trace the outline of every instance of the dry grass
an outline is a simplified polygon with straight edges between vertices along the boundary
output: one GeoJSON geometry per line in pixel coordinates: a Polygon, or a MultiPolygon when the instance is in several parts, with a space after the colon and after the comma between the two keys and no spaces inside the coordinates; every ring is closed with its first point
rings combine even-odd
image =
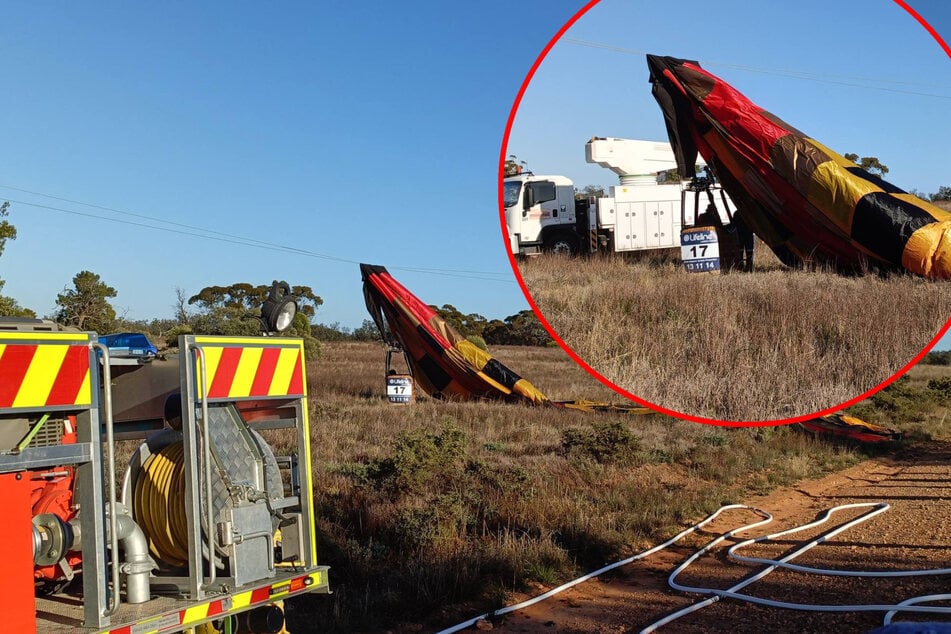
{"type": "MultiPolygon", "coordinates": [[[[738,502],[751,492],[763,492],[777,485],[843,468],[864,457],[857,448],[830,444],[787,427],[733,429],[682,422],[655,415],[588,414],[551,408],[487,403],[418,402],[404,407],[384,402],[382,347],[368,343],[325,344],[323,358],[310,362],[308,376],[315,457],[315,498],[320,530],[318,549],[321,562],[331,566],[332,596],[308,596],[289,603],[290,631],[309,631],[315,621],[331,631],[430,631],[504,604],[508,592],[536,583],[553,584],[643,548],[726,502],[738,502]]],[[[581,370],[559,349],[505,348],[493,352],[556,399],[607,398],[612,394],[581,370]]],[[[904,414],[899,410],[881,411],[869,402],[869,412],[885,415],[893,426],[904,414]]],[[[930,395],[925,382],[917,381],[923,395],[930,395]]],[[[929,400],[930,417],[938,401],[929,400]]]]}
{"type": "Polygon", "coordinates": [[[676,411],[722,420],[762,421],[804,415],[842,403],[878,385],[912,360],[951,314],[951,285],[907,276],[846,277],[824,272],[782,270],[769,266],[752,274],[688,274],[674,263],[632,263],[617,257],[582,259],[547,257],[528,260],[520,265],[523,278],[546,319],[577,354],[615,385],[645,400],[676,411]]]}

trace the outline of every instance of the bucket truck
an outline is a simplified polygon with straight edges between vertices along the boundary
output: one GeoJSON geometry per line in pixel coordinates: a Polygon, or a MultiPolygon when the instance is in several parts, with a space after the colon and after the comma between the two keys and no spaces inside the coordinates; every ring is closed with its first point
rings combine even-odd
{"type": "Polygon", "coordinates": [[[507,177],[503,180],[503,204],[511,251],[517,255],[530,255],[547,252],[561,253],[630,252],[677,248],[681,246],[681,229],[695,225],[703,212],[713,203],[721,224],[728,224],[736,207],[712,178],[681,181],[675,177],[676,163],[670,144],[652,141],[594,137],[585,144],[586,160],[614,171],[619,176],[619,183],[611,187],[608,196],[589,200],[577,198],[572,181],[565,176],[524,173],[507,177]]]}

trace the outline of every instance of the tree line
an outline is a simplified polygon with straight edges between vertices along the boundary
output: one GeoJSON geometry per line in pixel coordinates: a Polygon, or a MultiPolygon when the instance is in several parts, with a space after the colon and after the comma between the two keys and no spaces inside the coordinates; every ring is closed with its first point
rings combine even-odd
{"type": "MultiPolygon", "coordinates": [[[[501,319],[489,319],[478,313],[463,313],[450,303],[440,306],[429,305],[436,313],[458,332],[480,346],[493,345],[549,346],[555,344],[532,310],[524,310],[501,319]]],[[[375,323],[369,319],[365,319],[360,327],[353,329],[341,326],[338,322],[330,324],[318,324],[312,327],[313,335],[322,341],[381,341],[381,336],[375,323]]]]}
{"type": "MultiPolygon", "coordinates": [[[[63,325],[104,334],[126,331],[147,334],[155,341],[175,346],[180,334],[252,336],[260,333],[260,307],[269,294],[271,285],[254,285],[246,282],[207,286],[190,296],[181,288],[176,289],[173,317],[144,320],[131,320],[119,315],[110,300],[118,296],[117,290],[92,271],[82,269],[57,296],[53,313],[45,317],[63,325]]],[[[546,345],[552,341],[533,313],[527,310],[500,320],[490,320],[476,313],[464,314],[449,304],[433,308],[464,336],[481,339],[483,343],[515,345],[546,345]]],[[[303,338],[307,354],[319,354],[319,341],[381,341],[375,322],[367,318],[358,328],[352,329],[335,324],[313,323],[322,300],[310,286],[298,285],[291,289],[298,302],[298,312],[286,334],[303,338]]],[[[0,294],[0,316],[36,318],[36,312],[20,305],[15,299],[0,294]]],[[[0,203],[0,257],[8,240],[16,240],[16,227],[8,221],[9,203],[0,203]]],[[[0,278],[0,293],[5,282],[0,278]]]]}
{"type": "Polygon", "coordinates": [[[932,351],[923,357],[921,363],[925,365],[930,365],[951,366],[951,350],[944,350],[940,351],[932,351]]]}
{"type": "MultiPolygon", "coordinates": [[[[49,318],[63,325],[104,334],[122,331],[140,332],[174,347],[180,334],[199,334],[241,336],[253,336],[260,333],[260,308],[272,286],[237,283],[225,286],[207,286],[189,298],[182,288],[176,289],[175,317],[132,320],[118,316],[110,301],[119,293],[94,273],[85,269],[73,276],[72,285],[56,296],[56,308],[49,318]]],[[[453,306],[447,304],[432,308],[463,335],[481,344],[543,346],[551,344],[551,338],[532,311],[525,310],[501,320],[489,319],[476,313],[464,314],[453,306]]],[[[311,323],[323,301],[309,286],[294,286],[291,291],[297,299],[299,308],[291,326],[284,334],[303,338],[308,355],[319,354],[319,342],[356,341],[382,341],[375,322],[367,318],[358,328],[352,329],[336,324],[311,323]]],[[[34,312],[27,309],[8,316],[36,317],[34,312]]]]}

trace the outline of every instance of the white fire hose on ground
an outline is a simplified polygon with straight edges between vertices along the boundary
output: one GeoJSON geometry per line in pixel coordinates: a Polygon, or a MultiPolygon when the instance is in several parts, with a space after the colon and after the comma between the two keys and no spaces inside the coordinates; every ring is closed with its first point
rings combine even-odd
{"type": "Polygon", "coordinates": [[[888,625],[897,612],[921,612],[951,615],[951,607],[917,605],[921,603],[951,600],[951,594],[939,594],[916,597],[894,604],[840,605],[802,604],[764,599],[740,593],[740,590],[761,579],[779,567],[806,573],[837,576],[890,577],[937,575],[951,575],[951,568],[898,571],[856,571],[821,569],[789,563],[796,557],[848,529],[887,511],[891,507],[886,503],[858,503],[840,505],[827,510],[815,521],[776,533],[745,540],[731,547],[727,552],[729,557],[742,562],[767,565],[763,570],[725,590],[681,585],[675,581],[676,577],[695,561],[724,541],[742,532],[770,523],[773,518],[767,511],[741,504],[725,505],[703,520],[679,533],[667,541],[626,559],[607,565],[593,572],[570,581],[529,600],[478,616],[443,630],[438,634],[451,634],[475,625],[478,621],[507,614],[534,605],[576,585],[612,570],[649,556],[674,544],[686,536],[699,530],[728,510],[743,509],[761,516],[762,520],[747,524],[723,533],[698,550],[673,571],[667,580],[673,589],[686,592],[711,595],[706,599],[675,612],[653,623],[642,630],[642,634],[650,632],[680,617],[703,608],[725,597],[766,606],[808,611],[833,612],[877,611],[886,612],[884,623],[888,625]],[[865,508],[870,510],[826,533],[814,538],[777,560],[742,556],[736,552],[749,545],[768,541],[814,528],[825,523],[839,510],[865,508]]]}

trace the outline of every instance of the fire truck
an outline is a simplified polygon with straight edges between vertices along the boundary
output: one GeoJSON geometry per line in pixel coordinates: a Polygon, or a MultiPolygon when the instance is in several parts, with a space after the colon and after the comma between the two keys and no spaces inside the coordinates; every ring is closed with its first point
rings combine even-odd
{"type": "MultiPolygon", "coordinates": [[[[279,336],[243,337],[181,335],[177,353],[166,356],[123,354],[113,356],[95,333],[70,331],[43,320],[0,320],[0,561],[4,561],[0,584],[4,607],[4,632],[95,632],[121,634],[180,632],[285,632],[282,600],[305,593],[329,593],[328,568],[317,564],[303,340],[279,336]],[[120,480],[117,447],[133,448],[120,480]]],[[[286,283],[275,283],[262,310],[262,322],[272,334],[288,326],[297,306],[286,283]]]]}

